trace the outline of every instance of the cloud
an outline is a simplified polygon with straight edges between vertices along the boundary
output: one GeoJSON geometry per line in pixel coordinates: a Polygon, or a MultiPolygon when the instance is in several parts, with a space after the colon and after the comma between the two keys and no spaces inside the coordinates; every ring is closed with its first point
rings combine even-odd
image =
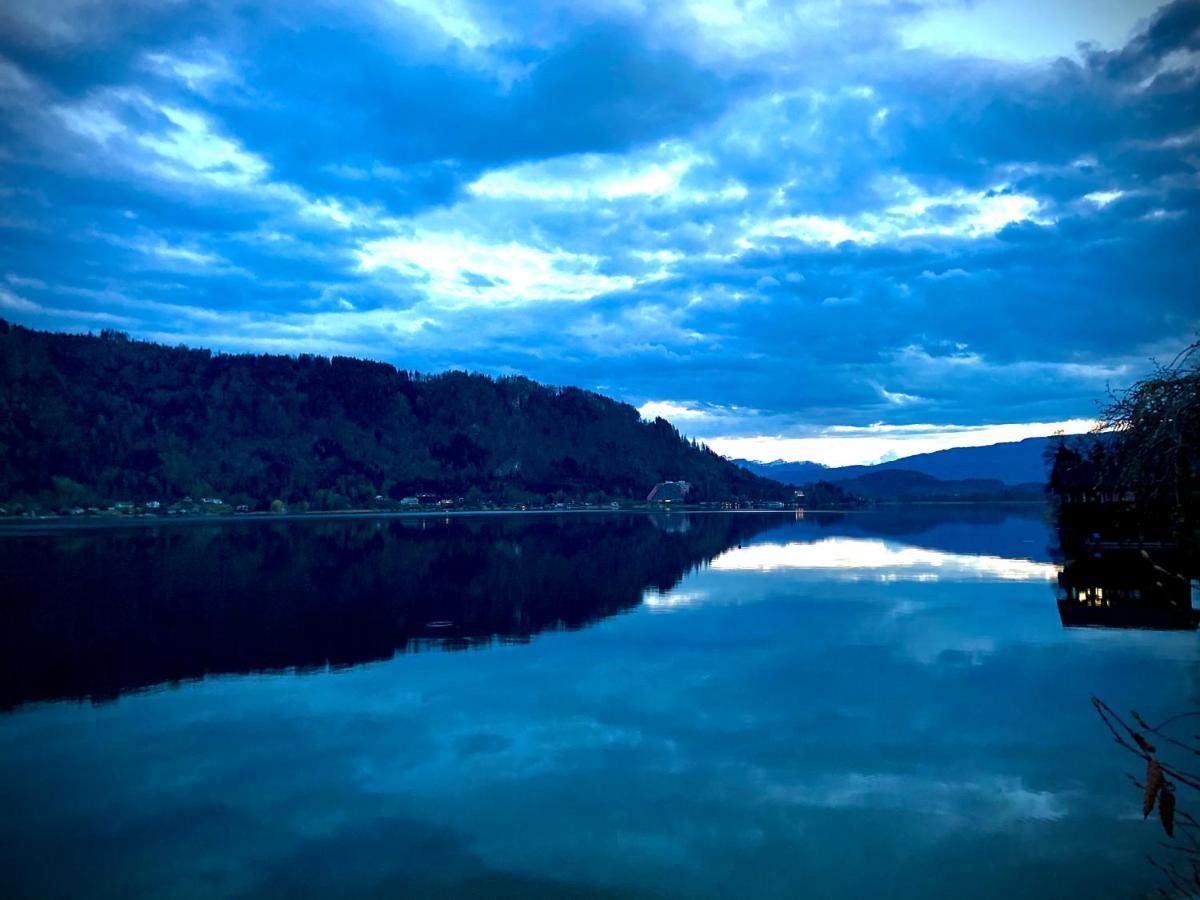
{"type": "Polygon", "coordinates": [[[55,320],[69,319],[81,322],[120,326],[130,324],[133,320],[127,317],[115,315],[107,312],[49,307],[42,305],[0,288],[0,309],[6,314],[15,314],[27,317],[36,322],[48,322],[53,324],[55,320]]]}
{"type": "Polygon", "coordinates": [[[721,427],[722,424],[737,421],[749,416],[757,415],[757,411],[689,401],[680,402],[662,401],[647,401],[637,408],[643,419],[650,420],[661,417],[678,424],[681,428],[689,429],[694,425],[705,427],[721,427]]]}
{"type": "Polygon", "coordinates": [[[368,273],[389,269],[415,281],[433,302],[450,305],[478,303],[491,304],[536,302],[540,300],[585,300],[596,295],[629,287],[634,280],[627,276],[600,274],[596,257],[554,249],[535,248],[521,243],[490,244],[461,235],[420,233],[411,237],[382,238],[365,243],[359,253],[361,268],[368,273]]]}
{"type": "Polygon", "coordinates": [[[561,201],[614,200],[635,197],[679,197],[681,180],[693,163],[687,152],[664,146],[654,155],[660,158],[631,163],[623,158],[596,154],[576,155],[535,163],[525,163],[488,172],[466,187],[471,194],[496,199],[519,199],[541,201],[561,201]]]}
{"type": "Polygon", "coordinates": [[[1036,215],[1040,205],[1036,198],[1010,192],[1006,184],[980,192],[957,191],[938,196],[923,195],[910,185],[888,188],[900,202],[873,213],[862,213],[849,218],[835,218],[811,215],[781,218],[754,228],[748,241],[763,237],[794,238],[803,242],[835,246],[847,242],[872,244],[932,236],[974,238],[994,234],[1009,225],[1039,221],[1036,215]]]}
{"type": "Polygon", "coordinates": [[[948,4],[934,7],[901,30],[902,42],[909,48],[930,48],[943,53],[1025,61],[1048,59],[1073,54],[1078,42],[1092,42],[1111,48],[1123,45],[1140,21],[1150,16],[1159,5],[1158,0],[1059,0],[1053,4],[1034,3],[1027,0],[985,0],[971,5],[948,4]],[[1038,22],[1038,28],[1029,28],[1033,19],[1038,22]]]}
{"type": "Polygon", "coordinates": [[[849,772],[813,785],[774,785],[768,794],[776,801],[787,800],[799,806],[815,806],[828,809],[889,809],[899,811],[917,811],[956,828],[985,826],[993,830],[1032,820],[1057,821],[1066,818],[1076,797],[1073,793],[1035,790],[1024,784],[1021,779],[1009,776],[989,775],[982,778],[948,779],[914,773],[849,772]]]}
{"type": "Polygon", "coordinates": [[[728,3],[548,3],[536,9],[484,2],[417,0],[332,10],[322,3],[258,7],[250,18],[170,4],[10,3],[0,22],[1,269],[27,305],[8,303],[5,316],[39,326],[83,330],[109,316],[137,335],[227,348],[356,353],[426,370],[459,366],[605,390],[733,453],[856,461],[1091,420],[1108,387],[1128,383],[1200,328],[1192,255],[1200,206],[1197,4],[1181,0],[1156,11],[1142,5],[1058,6],[1026,49],[1003,37],[1021,20],[1022,4],[728,3]]]}

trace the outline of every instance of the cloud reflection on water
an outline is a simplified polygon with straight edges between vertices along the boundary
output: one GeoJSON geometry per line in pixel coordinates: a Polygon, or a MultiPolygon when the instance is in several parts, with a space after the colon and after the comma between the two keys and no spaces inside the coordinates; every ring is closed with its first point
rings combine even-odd
{"type": "Polygon", "coordinates": [[[720,571],[747,571],[770,572],[785,570],[819,570],[824,578],[835,577],[841,580],[916,581],[1053,581],[1061,570],[1055,564],[995,556],[952,553],[880,540],[835,537],[812,542],[755,544],[729,549],[712,561],[711,568],[720,571]]]}
{"type": "MultiPolygon", "coordinates": [[[[1133,896],[1148,878],[1142,857],[1158,833],[1124,818],[1129,790],[1087,699],[1094,692],[1156,717],[1195,690],[1195,634],[1062,629],[1054,602],[1053,565],[1019,559],[1049,541],[1041,516],[1006,510],[993,516],[956,508],[868,513],[783,523],[745,515],[690,517],[691,529],[668,531],[642,517],[491,518],[376,536],[353,522],[280,526],[294,541],[267,542],[268,532],[245,530],[218,547],[242,554],[247,603],[264,579],[251,563],[285,549],[309,584],[318,553],[377,579],[316,581],[339,600],[405,585],[423,598],[451,597],[458,617],[478,606],[481,626],[513,609],[540,614],[551,590],[580,601],[598,591],[618,612],[518,644],[496,642],[475,653],[414,652],[333,672],[211,677],[105,703],[28,703],[0,718],[0,782],[12,788],[0,842],[0,895],[109,894],[279,896],[712,896],[877,896],[884,878],[887,896],[1133,896]],[[529,563],[527,592],[495,576],[529,563]],[[665,591],[645,598],[645,616],[632,611],[650,584],[665,591]],[[489,605],[501,585],[518,604],[489,605]],[[687,614],[656,615],[675,604],[687,614]]],[[[418,605],[413,622],[446,614],[418,605]]]]}

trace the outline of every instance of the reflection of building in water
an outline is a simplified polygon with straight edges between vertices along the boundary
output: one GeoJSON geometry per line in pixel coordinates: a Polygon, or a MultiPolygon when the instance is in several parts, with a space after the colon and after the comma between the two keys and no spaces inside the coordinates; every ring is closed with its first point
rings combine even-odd
{"type": "Polygon", "coordinates": [[[650,514],[649,518],[657,528],[668,533],[685,534],[691,530],[693,523],[692,517],[688,515],[674,515],[650,514]]]}
{"type": "Polygon", "coordinates": [[[1188,580],[1175,573],[1174,560],[1156,560],[1136,550],[1081,552],[1078,557],[1068,561],[1059,577],[1059,614],[1064,627],[1093,627],[1192,630],[1197,629],[1198,613],[1193,607],[1191,587],[1188,580]]]}

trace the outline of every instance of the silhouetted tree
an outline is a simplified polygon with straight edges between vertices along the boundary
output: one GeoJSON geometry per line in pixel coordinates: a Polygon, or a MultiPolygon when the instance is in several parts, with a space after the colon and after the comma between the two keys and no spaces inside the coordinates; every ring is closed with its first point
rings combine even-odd
{"type": "Polygon", "coordinates": [[[1062,505],[1076,505],[1079,515],[1097,522],[1097,530],[1121,531],[1121,537],[1167,537],[1194,545],[1200,518],[1200,340],[1182,351],[1169,365],[1158,365],[1152,374],[1123,391],[1113,391],[1101,413],[1097,437],[1087,441],[1059,442],[1049,450],[1053,462],[1049,484],[1051,495],[1062,505]]]}
{"type": "Polygon", "coordinates": [[[1102,461],[1104,471],[1114,482],[1133,489],[1138,505],[1148,511],[1169,516],[1175,524],[1194,527],[1200,499],[1200,340],[1183,350],[1170,365],[1158,365],[1154,372],[1125,391],[1113,393],[1101,414],[1101,428],[1117,435],[1111,451],[1102,461]]]}

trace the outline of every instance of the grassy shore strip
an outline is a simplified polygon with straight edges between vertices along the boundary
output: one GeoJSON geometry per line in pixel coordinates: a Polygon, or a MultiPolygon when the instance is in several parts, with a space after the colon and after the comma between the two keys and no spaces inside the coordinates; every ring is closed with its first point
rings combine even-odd
{"type": "MultiPolygon", "coordinates": [[[[255,512],[251,513],[186,516],[89,517],[85,518],[51,516],[35,519],[13,517],[0,519],[0,536],[36,532],[71,531],[182,525],[215,524],[223,525],[252,522],[369,520],[374,519],[440,519],[501,516],[542,516],[648,514],[669,515],[678,513],[724,515],[766,514],[780,516],[794,516],[797,510],[748,509],[728,510],[682,507],[666,510],[650,507],[629,506],[617,509],[596,508],[514,510],[451,510],[389,511],[359,510],[288,513],[255,512]]],[[[860,512],[864,510],[805,510],[805,513],[860,512]]]]}

